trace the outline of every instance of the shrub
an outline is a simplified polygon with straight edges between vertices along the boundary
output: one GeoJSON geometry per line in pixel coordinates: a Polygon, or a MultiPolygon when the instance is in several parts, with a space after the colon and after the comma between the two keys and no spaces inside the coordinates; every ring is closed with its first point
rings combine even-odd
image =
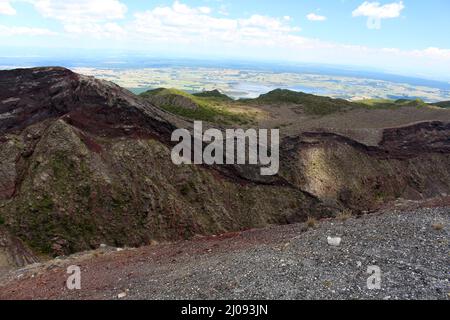
{"type": "Polygon", "coordinates": [[[435,230],[439,231],[444,229],[444,225],[441,223],[434,223],[433,225],[432,223],[432,228],[435,230]]]}
{"type": "Polygon", "coordinates": [[[353,215],[352,211],[348,209],[345,209],[345,210],[341,212],[337,215],[337,219],[343,221],[345,221],[351,218],[353,215]]]}
{"type": "Polygon", "coordinates": [[[308,220],[306,222],[306,226],[309,228],[315,228],[317,224],[317,220],[316,219],[312,217],[308,217],[308,220]]]}

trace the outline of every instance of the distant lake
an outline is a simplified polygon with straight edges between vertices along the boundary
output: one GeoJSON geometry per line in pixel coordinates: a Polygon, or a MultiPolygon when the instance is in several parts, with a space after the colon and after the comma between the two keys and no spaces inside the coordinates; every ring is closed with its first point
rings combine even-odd
{"type": "Polygon", "coordinates": [[[295,86],[286,88],[295,91],[297,91],[311,94],[322,95],[327,95],[331,92],[324,89],[318,88],[314,88],[303,86],[295,86]]]}
{"type": "Polygon", "coordinates": [[[320,88],[313,88],[299,85],[295,86],[288,86],[280,84],[278,85],[264,85],[256,83],[238,83],[232,86],[233,94],[230,93],[233,97],[238,98],[255,98],[261,95],[269,92],[276,89],[287,89],[295,91],[313,94],[320,95],[327,95],[328,91],[320,88]]]}
{"type": "Polygon", "coordinates": [[[235,95],[234,98],[255,98],[261,95],[269,92],[277,88],[276,86],[269,86],[256,83],[238,83],[231,86],[231,87],[234,92],[232,93],[235,95]]]}

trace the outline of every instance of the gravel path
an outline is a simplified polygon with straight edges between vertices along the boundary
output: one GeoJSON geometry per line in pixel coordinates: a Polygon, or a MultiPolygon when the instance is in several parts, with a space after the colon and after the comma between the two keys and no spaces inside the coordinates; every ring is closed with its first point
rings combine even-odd
{"type": "Polygon", "coordinates": [[[170,244],[160,244],[144,248],[119,251],[107,248],[14,271],[0,281],[0,299],[34,298],[39,299],[108,299],[120,297],[124,299],[449,299],[450,290],[449,275],[449,233],[450,207],[440,208],[427,208],[384,212],[346,220],[328,220],[319,222],[315,228],[306,230],[305,224],[276,227],[170,244]],[[82,290],[70,291],[65,287],[67,265],[80,265],[82,272],[82,290]],[[367,289],[368,266],[377,266],[381,272],[381,289],[367,289]],[[343,238],[339,247],[333,247],[327,243],[327,236],[343,238]]]}

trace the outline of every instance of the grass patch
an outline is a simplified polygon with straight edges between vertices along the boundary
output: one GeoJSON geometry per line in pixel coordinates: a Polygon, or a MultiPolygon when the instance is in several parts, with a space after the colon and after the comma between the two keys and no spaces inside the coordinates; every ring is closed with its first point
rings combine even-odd
{"type": "Polygon", "coordinates": [[[214,91],[206,91],[199,93],[197,93],[193,94],[193,96],[202,98],[206,98],[213,99],[217,101],[222,101],[229,102],[233,101],[233,99],[224,94],[223,94],[217,90],[212,90],[214,91]]]}
{"type": "Polygon", "coordinates": [[[243,102],[253,104],[255,103],[260,104],[273,104],[288,103],[297,104],[302,106],[306,114],[311,115],[325,115],[348,110],[357,107],[357,105],[344,99],[334,99],[327,97],[313,95],[300,92],[291,91],[291,90],[276,89],[255,99],[240,100],[243,102]]]}
{"type": "Polygon", "coordinates": [[[194,96],[190,94],[181,90],[180,90],[173,88],[157,88],[159,89],[154,89],[146,91],[140,94],[140,96],[145,98],[146,97],[158,96],[177,95],[186,97],[191,98],[194,96]]]}
{"type": "MultiPolygon", "coordinates": [[[[403,107],[414,107],[419,108],[428,106],[423,100],[419,99],[412,100],[404,99],[393,100],[385,99],[369,99],[353,102],[342,99],[334,99],[329,97],[319,96],[288,90],[276,89],[255,99],[245,99],[240,101],[251,104],[258,103],[271,104],[288,103],[297,104],[302,106],[306,114],[311,115],[322,116],[335,113],[359,108],[372,109],[397,109],[403,107]]],[[[447,102],[442,102],[441,106],[447,106],[447,102]]]]}
{"type": "Polygon", "coordinates": [[[195,120],[226,124],[239,124],[244,125],[253,123],[253,118],[247,114],[239,114],[228,111],[227,106],[234,101],[233,100],[217,91],[204,92],[193,95],[177,89],[169,89],[161,88],[143,92],[140,96],[152,102],[159,101],[155,99],[161,97],[165,99],[161,101],[175,101],[175,98],[180,97],[187,99],[186,101],[197,108],[189,108],[171,103],[159,104],[157,106],[167,111],[180,116],[195,120]]]}
{"type": "MultiPolygon", "coordinates": [[[[430,106],[420,99],[411,100],[405,99],[392,100],[386,99],[369,99],[353,102],[342,99],[338,99],[282,89],[276,89],[255,99],[240,99],[238,102],[242,104],[253,105],[259,105],[264,104],[273,105],[285,103],[294,104],[301,106],[305,113],[312,116],[323,116],[339,112],[343,112],[359,108],[370,109],[396,109],[404,107],[413,107],[418,108],[430,106]]],[[[176,89],[170,89],[160,88],[141,93],[140,96],[151,101],[156,97],[164,97],[169,101],[175,97],[184,97],[192,105],[198,106],[198,108],[188,108],[171,103],[158,106],[164,109],[175,114],[191,119],[212,122],[228,124],[249,124],[253,122],[253,117],[247,114],[236,114],[226,108],[236,101],[216,90],[192,94],[176,89]]],[[[450,102],[443,102],[432,105],[443,107],[450,107],[450,102]]]]}
{"type": "Polygon", "coordinates": [[[432,228],[437,231],[440,231],[444,229],[444,224],[442,223],[434,223],[433,225],[432,223],[432,228]]]}
{"type": "Polygon", "coordinates": [[[308,217],[307,222],[306,220],[306,224],[307,228],[315,228],[317,226],[318,222],[315,218],[311,217],[308,217]]]}
{"type": "Polygon", "coordinates": [[[346,221],[353,217],[353,214],[351,210],[347,209],[339,213],[336,217],[338,220],[342,221],[346,221]]]}
{"type": "Polygon", "coordinates": [[[396,109],[404,107],[414,107],[418,108],[422,107],[426,107],[427,105],[423,100],[419,99],[412,100],[404,99],[393,100],[385,99],[367,99],[356,102],[364,107],[371,109],[396,109]]]}
{"type": "Polygon", "coordinates": [[[180,116],[195,120],[226,124],[249,124],[253,122],[253,120],[250,116],[246,115],[238,115],[226,110],[225,108],[200,106],[198,109],[187,109],[182,107],[172,106],[160,106],[165,110],[180,116]]]}
{"type": "Polygon", "coordinates": [[[48,215],[52,213],[54,207],[54,203],[52,199],[49,195],[45,195],[40,199],[36,200],[35,202],[31,204],[30,209],[33,212],[37,214],[48,215]]]}
{"type": "Polygon", "coordinates": [[[444,101],[440,102],[430,104],[433,106],[436,106],[442,108],[450,108],[450,101],[444,101]]]}

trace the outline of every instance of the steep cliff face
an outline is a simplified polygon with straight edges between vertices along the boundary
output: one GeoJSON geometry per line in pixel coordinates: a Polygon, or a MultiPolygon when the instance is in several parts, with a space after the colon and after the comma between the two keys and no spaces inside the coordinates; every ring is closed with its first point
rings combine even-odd
{"type": "Polygon", "coordinates": [[[191,166],[177,167],[170,160],[170,149],[157,140],[149,138],[130,139],[125,137],[105,138],[89,135],[61,119],[52,123],[42,134],[32,153],[27,159],[23,159],[21,178],[17,181],[16,192],[1,210],[7,224],[14,232],[33,246],[47,252],[60,254],[95,247],[104,242],[118,246],[129,245],[142,245],[154,240],[175,240],[191,237],[197,234],[214,234],[305,219],[308,214],[319,215],[318,201],[298,190],[288,187],[261,185],[250,182],[236,182],[210,169],[191,166]]]}
{"type": "Polygon", "coordinates": [[[402,128],[385,129],[382,141],[378,147],[369,147],[344,137],[331,134],[312,133],[286,139],[283,145],[283,171],[281,175],[302,190],[307,191],[327,203],[348,207],[356,211],[365,210],[373,210],[385,202],[401,198],[416,200],[450,194],[450,124],[438,122],[422,123],[402,128]]]}
{"type": "Polygon", "coordinates": [[[22,130],[31,125],[45,120],[58,118],[64,116],[66,122],[98,135],[109,136],[144,136],[148,135],[161,137],[165,137],[172,132],[175,123],[182,123],[182,120],[177,119],[135,96],[130,92],[112,83],[76,74],[66,68],[49,68],[19,69],[8,71],[1,71],[0,82],[0,133],[16,132],[22,130]]]}
{"type": "Polygon", "coordinates": [[[450,193],[449,127],[445,123],[424,124],[419,127],[393,129],[387,132],[380,147],[369,147],[333,134],[308,134],[288,138],[282,142],[281,171],[278,176],[267,178],[258,176],[259,170],[242,166],[209,167],[205,166],[174,166],[170,158],[170,135],[176,127],[190,128],[191,124],[157,108],[150,103],[113,84],[76,74],[61,68],[0,71],[0,224],[38,252],[59,255],[97,247],[101,243],[136,246],[146,244],[154,240],[176,240],[203,235],[302,221],[310,216],[319,218],[332,215],[346,207],[358,210],[372,209],[383,202],[400,196],[416,198],[450,193]]]}

